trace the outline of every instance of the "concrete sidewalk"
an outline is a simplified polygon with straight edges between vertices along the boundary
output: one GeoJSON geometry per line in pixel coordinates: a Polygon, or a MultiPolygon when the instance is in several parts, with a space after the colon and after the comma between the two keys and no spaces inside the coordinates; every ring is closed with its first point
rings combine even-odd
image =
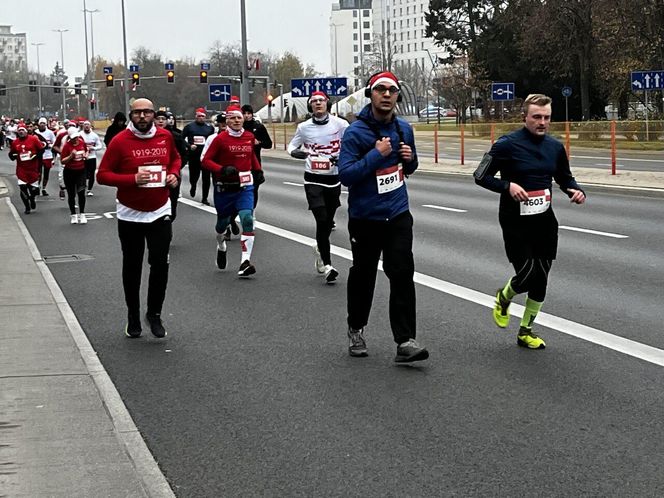
{"type": "Polygon", "coordinates": [[[121,399],[17,213],[6,196],[9,191],[0,177],[0,378],[0,497],[174,497],[173,493],[149,451],[121,399]]]}
{"type": "MultiPolygon", "coordinates": [[[[658,191],[664,191],[664,172],[646,171],[630,171],[623,168],[617,175],[612,175],[607,165],[607,169],[584,168],[572,167],[572,172],[581,186],[597,186],[658,191]]],[[[456,160],[441,159],[437,164],[430,158],[419,158],[419,171],[424,172],[451,174],[472,175],[478,164],[478,161],[467,161],[462,165],[456,160]]],[[[262,155],[267,158],[292,159],[283,149],[283,143],[279,149],[266,150],[262,151],[262,155]]]]}

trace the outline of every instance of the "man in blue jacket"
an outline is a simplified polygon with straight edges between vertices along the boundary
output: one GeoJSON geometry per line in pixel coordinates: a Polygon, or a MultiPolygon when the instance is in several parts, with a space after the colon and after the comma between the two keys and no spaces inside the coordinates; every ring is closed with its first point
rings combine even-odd
{"type": "Polygon", "coordinates": [[[391,72],[381,72],[372,76],[367,83],[364,93],[370,100],[344,134],[338,166],[340,182],[348,187],[349,229],[353,260],[348,279],[347,292],[349,355],[357,357],[368,356],[364,332],[371,308],[379,259],[383,253],[383,269],[390,282],[389,316],[394,339],[397,344],[395,362],[405,363],[427,359],[430,353],[416,342],[416,298],[413,278],[414,274],[412,218],[409,208],[405,177],[413,173],[418,167],[413,131],[409,124],[395,115],[396,103],[401,100],[398,78],[391,72]]]}

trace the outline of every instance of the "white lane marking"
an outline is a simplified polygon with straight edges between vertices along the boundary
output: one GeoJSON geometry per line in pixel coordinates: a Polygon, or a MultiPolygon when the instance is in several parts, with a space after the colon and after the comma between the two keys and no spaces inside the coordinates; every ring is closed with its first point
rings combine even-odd
{"type": "MultiPolygon", "coordinates": [[[[664,162],[664,160],[658,159],[647,159],[619,157],[621,161],[626,161],[647,162],[651,162],[660,163],[664,162]]],[[[611,159],[606,157],[588,156],[582,156],[572,155],[571,158],[573,159],[577,158],[582,159],[589,159],[604,160],[611,159]]]]}
{"type": "Polygon", "coordinates": [[[284,181],[283,184],[286,185],[301,187],[302,187],[305,185],[298,183],[286,181],[284,181]]]}
{"type": "Polygon", "coordinates": [[[558,228],[566,230],[579,232],[602,236],[619,239],[625,239],[630,237],[625,235],[618,234],[600,231],[562,225],[558,228]]]}
{"type": "Polygon", "coordinates": [[[63,318],[68,330],[95,385],[114,427],[117,438],[123,445],[136,471],[137,476],[150,496],[175,497],[167,481],[137,428],[120,395],[96,353],[56,280],[42,257],[36,244],[8,196],[6,201],[23,237],[29,248],[32,257],[50,291],[54,301],[63,318]]]}
{"type": "Polygon", "coordinates": [[[441,210],[460,213],[466,213],[467,211],[468,210],[446,207],[434,205],[426,204],[422,206],[424,207],[439,210],[441,210]]]}
{"type": "MultiPolygon", "coordinates": [[[[537,323],[541,325],[557,331],[660,366],[664,366],[664,350],[611,334],[607,332],[549,314],[540,312],[537,317],[537,323]]],[[[494,305],[495,296],[489,295],[417,272],[413,278],[416,283],[491,309],[494,305]]],[[[316,243],[314,239],[283,229],[260,222],[256,222],[257,228],[276,235],[310,247],[316,243]]],[[[331,253],[344,259],[352,261],[352,254],[349,250],[332,245],[331,253]]],[[[211,213],[215,213],[214,208],[201,205],[197,202],[182,198],[180,202],[211,213]]],[[[513,303],[510,308],[510,314],[517,318],[521,317],[524,310],[523,306],[513,303]]],[[[379,263],[379,269],[382,269],[382,263],[379,263]]]]}

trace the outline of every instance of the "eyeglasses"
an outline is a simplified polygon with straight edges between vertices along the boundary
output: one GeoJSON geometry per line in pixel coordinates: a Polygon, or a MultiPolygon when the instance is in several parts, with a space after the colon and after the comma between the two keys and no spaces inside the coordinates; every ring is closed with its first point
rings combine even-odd
{"type": "Polygon", "coordinates": [[[391,94],[395,95],[400,93],[400,89],[394,86],[386,87],[382,85],[378,85],[372,89],[380,94],[385,94],[388,90],[391,94]]]}
{"type": "Polygon", "coordinates": [[[142,114],[147,115],[151,115],[155,113],[156,112],[152,109],[136,109],[131,111],[132,114],[137,115],[137,116],[142,114]]]}
{"type": "Polygon", "coordinates": [[[314,104],[325,103],[326,101],[327,100],[321,98],[319,99],[314,99],[310,100],[310,104],[314,104]]]}

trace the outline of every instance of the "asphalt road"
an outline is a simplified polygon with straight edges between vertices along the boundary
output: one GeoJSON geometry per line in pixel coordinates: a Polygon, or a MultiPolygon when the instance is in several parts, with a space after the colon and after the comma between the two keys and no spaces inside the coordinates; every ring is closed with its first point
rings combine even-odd
{"type": "MultiPolygon", "coordinates": [[[[128,407],[146,441],[178,496],[661,496],[664,492],[662,421],[664,369],[655,364],[573,336],[575,325],[563,332],[539,326],[548,346],[545,351],[527,351],[515,346],[516,317],[507,332],[495,329],[487,308],[469,300],[463,292],[436,290],[450,284],[488,296],[510,276],[497,223],[497,195],[476,187],[468,178],[416,174],[408,181],[414,218],[416,270],[435,283],[417,286],[419,339],[431,352],[430,360],[417,368],[392,365],[394,351],[387,316],[387,281],[381,273],[367,335],[371,355],[364,359],[347,357],[345,331],[345,283],[350,261],[336,255],[333,259],[342,276],[337,286],[325,286],[313,269],[312,253],[302,237],[313,236],[313,224],[301,187],[301,166],[291,161],[265,160],[267,182],[261,189],[254,260],[259,273],[252,280],[239,280],[233,271],[239,264],[239,242],[230,243],[230,271],[215,270],[214,216],[196,203],[181,204],[174,230],[169,287],[164,310],[169,336],[164,342],[149,337],[130,341],[123,336],[125,313],[120,278],[121,256],[117,237],[112,188],[97,187],[86,211],[104,214],[84,226],[69,226],[67,208],[55,196],[40,198],[37,212],[23,218],[43,255],[86,254],[93,259],[49,266],[128,407]]],[[[553,197],[560,224],[605,234],[562,230],[544,312],[663,350],[661,293],[662,266],[661,198],[590,190],[586,206],[570,206],[558,192],[553,197]]],[[[339,255],[349,248],[343,207],[332,239],[339,255]]],[[[3,157],[0,170],[5,175],[13,170],[3,157]]]]}

